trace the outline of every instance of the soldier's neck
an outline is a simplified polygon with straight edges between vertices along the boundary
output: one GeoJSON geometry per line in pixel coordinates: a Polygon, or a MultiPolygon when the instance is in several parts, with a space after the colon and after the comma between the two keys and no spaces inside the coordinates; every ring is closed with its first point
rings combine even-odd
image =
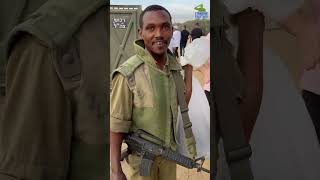
{"type": "Polygon", "coordinates": [[[167,58],[165,57],[167,57],[165,53],[164,55],[152,55],[155,60],[156,63],[159,69],[163,70],[166,63],[167,58]]]}

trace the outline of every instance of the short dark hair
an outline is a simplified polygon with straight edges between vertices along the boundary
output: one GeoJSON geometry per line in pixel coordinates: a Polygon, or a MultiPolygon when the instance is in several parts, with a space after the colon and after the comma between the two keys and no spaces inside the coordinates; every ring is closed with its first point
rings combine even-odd
{"type": "Polygon", "coordinates": [[[143,25],[143,17],[146,12],[151,11],[157,11],[162,10],[168,13],[168,14],[170,18],[170,22],[172,22],[172,18],[171,15],[167,9],[159,5],[151,5],[147,7],[142,11],[141,15],[140,13],[139,21],[139,25],[141,29],[143,25]]]}

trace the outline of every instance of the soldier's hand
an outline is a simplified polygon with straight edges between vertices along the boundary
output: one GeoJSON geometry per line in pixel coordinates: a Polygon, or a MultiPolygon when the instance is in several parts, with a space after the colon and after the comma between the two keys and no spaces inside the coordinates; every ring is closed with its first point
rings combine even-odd
{"type": "Polygon", "coordinates": [[[111,175],[111,180],[127,180],[127,179],[124,173],[122,172],[124,171],[120,171],[118,172],[112,172],[111,175]]]}
{"type": "Polygon", "coordinates": [[[193,67],[190,65],[188,64],[183,67],[185,72],[185,80],[184,78],[186,90],[185,93],[185,98],[187,105],[189,104],[192,94],[192,75],[193,67]]]}

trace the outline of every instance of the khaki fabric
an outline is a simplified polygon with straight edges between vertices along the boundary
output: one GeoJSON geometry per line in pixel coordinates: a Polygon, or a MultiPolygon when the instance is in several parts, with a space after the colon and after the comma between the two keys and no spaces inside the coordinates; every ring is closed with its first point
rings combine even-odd
{"type": "MultiPolygon", "coordinates": [[[[6,77],[6,102],[4,106],[4,118],[0,122],[0,174],[4,176],[13,177],[17,179],[36,180],[86,180],[90,179],[97,180],[109,178],[107,169],[108,163],[108,130],[109,126],[107,122],[109,97],[106,92],[108,79],[105,74],[109,73],[108,48],[108,19],[106,15],[109,10],[107,6],[96,6],[80,18],[78,21],[76,16],[70,17],[80,24],[75,29],[68,31],[70,36],[63,34],[63,43],[56,39],[55,46],[49,43],[46,38],[39,38],[37,33],[43,35],[50,31],[46,25],[33,21],[26,26],[20,25],[13,34],[8,49],[8,61],[6,77]],[[44,29],[38,29],[30,34],[27,28],[41,27],[44,29]]],[[[61,0],[59,6],[54,6],[54,1],[50,1],[50,14],[56,14],[63,5],[61,0]]],[[[58,28],[51,31],[62,31],[56,23],[57,18],[51,17],[50,28],[58,28]]],[[[47,16],[39,16],[41,20],[45,20],[47,16]]],[[[82,0],[83,9],[85,3],[82,0]]],[[[71,0],[67,2],[72,4],[71,0]]]]}
{"type": "Polygon", "coordinates": [[[128,180],[176,180],[176,164],[163,158],[159,157],[155,158],[151,171],[151,176],[140,176],[139,173],[139,167],[141,163],[141,157],[134,155],[130,154],[128,157],[122,165],[123,172],[124,172],[128,180]]]}
{"type": "Polygon", "coordinates": [[[74,42],[62,57],[60,56],[56,62],[64,62],[63,66],[56,65],[60,79],[64,86],[64,90],[71,102],[72,113],[70,118],[73,126],[72,137],[71,156],[69,163],[69,175],[68,179],[73,180],[85,180],[92,179],[103,180],[109,177],[107,169],[109,162],[109,151],[108,140],[109,124],[108,120],[109,114],[109,94],[106,90],[109,83],[109,78],[107,78],[106,73],[110,74],[109,68],[110,66],[108,48],[109,43],[108,35],[109,28],[107,15],[110,7],[104,6],[95,11],[84,21],[74,36],[74,42]],[[67,55],[71,55],[73,64],[69,60],[67,55]],[[79,61],[79,65],[77,65],[76,61],[79,61]]]}
{"type": "Polygon", "coordinates": [[[115,132],[124,133],[128,133],[132,123],[132,118],[131,120],[132,112],[132,93],[131,93],[127,83],[128,83],[124,76],[121,74],[116,74],[112,82],[112,91],[110,99],[111,99],[110,114],[110,131],[115,132]]]}
{"type": "Polygon", "coordinates": [[[68,161],[70,158],[70,152],[72,129],[72,123],[69,119],[69,114],[71,113],[70,102],[66,97],[54,67],[52,65],[52,60],[50,57],[50,51],[42,42],[31,36],[24,36],[17,44],[12,51],[7,68],[7,102],[4,108],[4,117],[0,124],[0,172],[5,172],[20,178],[29,178],[40,179],[41,175],[45,179],[66,179],[68,166],[68,161]]]}
{"type": "MultiPolygon", "coordinates": [[[[0,20],[1,24],[0,31],[0,71],[2,67],[4,67],[6,61],[5,54],[5,45],[9,34],[16,25],[20,23],[28,16],[48,0],[3,0],[1,1],[0,12],[0,20]]],[[[1,71],[0,74],[0,82],[2,77],[1,71]]]]}

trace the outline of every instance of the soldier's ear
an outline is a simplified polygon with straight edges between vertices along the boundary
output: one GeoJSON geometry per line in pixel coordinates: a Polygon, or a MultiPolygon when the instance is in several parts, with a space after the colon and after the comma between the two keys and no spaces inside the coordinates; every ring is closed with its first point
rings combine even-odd
{"type": "Polygon", "coordinates": [[[140,27],[138,30],[139,38],[142,39],[142,32],[140,27]]]}

